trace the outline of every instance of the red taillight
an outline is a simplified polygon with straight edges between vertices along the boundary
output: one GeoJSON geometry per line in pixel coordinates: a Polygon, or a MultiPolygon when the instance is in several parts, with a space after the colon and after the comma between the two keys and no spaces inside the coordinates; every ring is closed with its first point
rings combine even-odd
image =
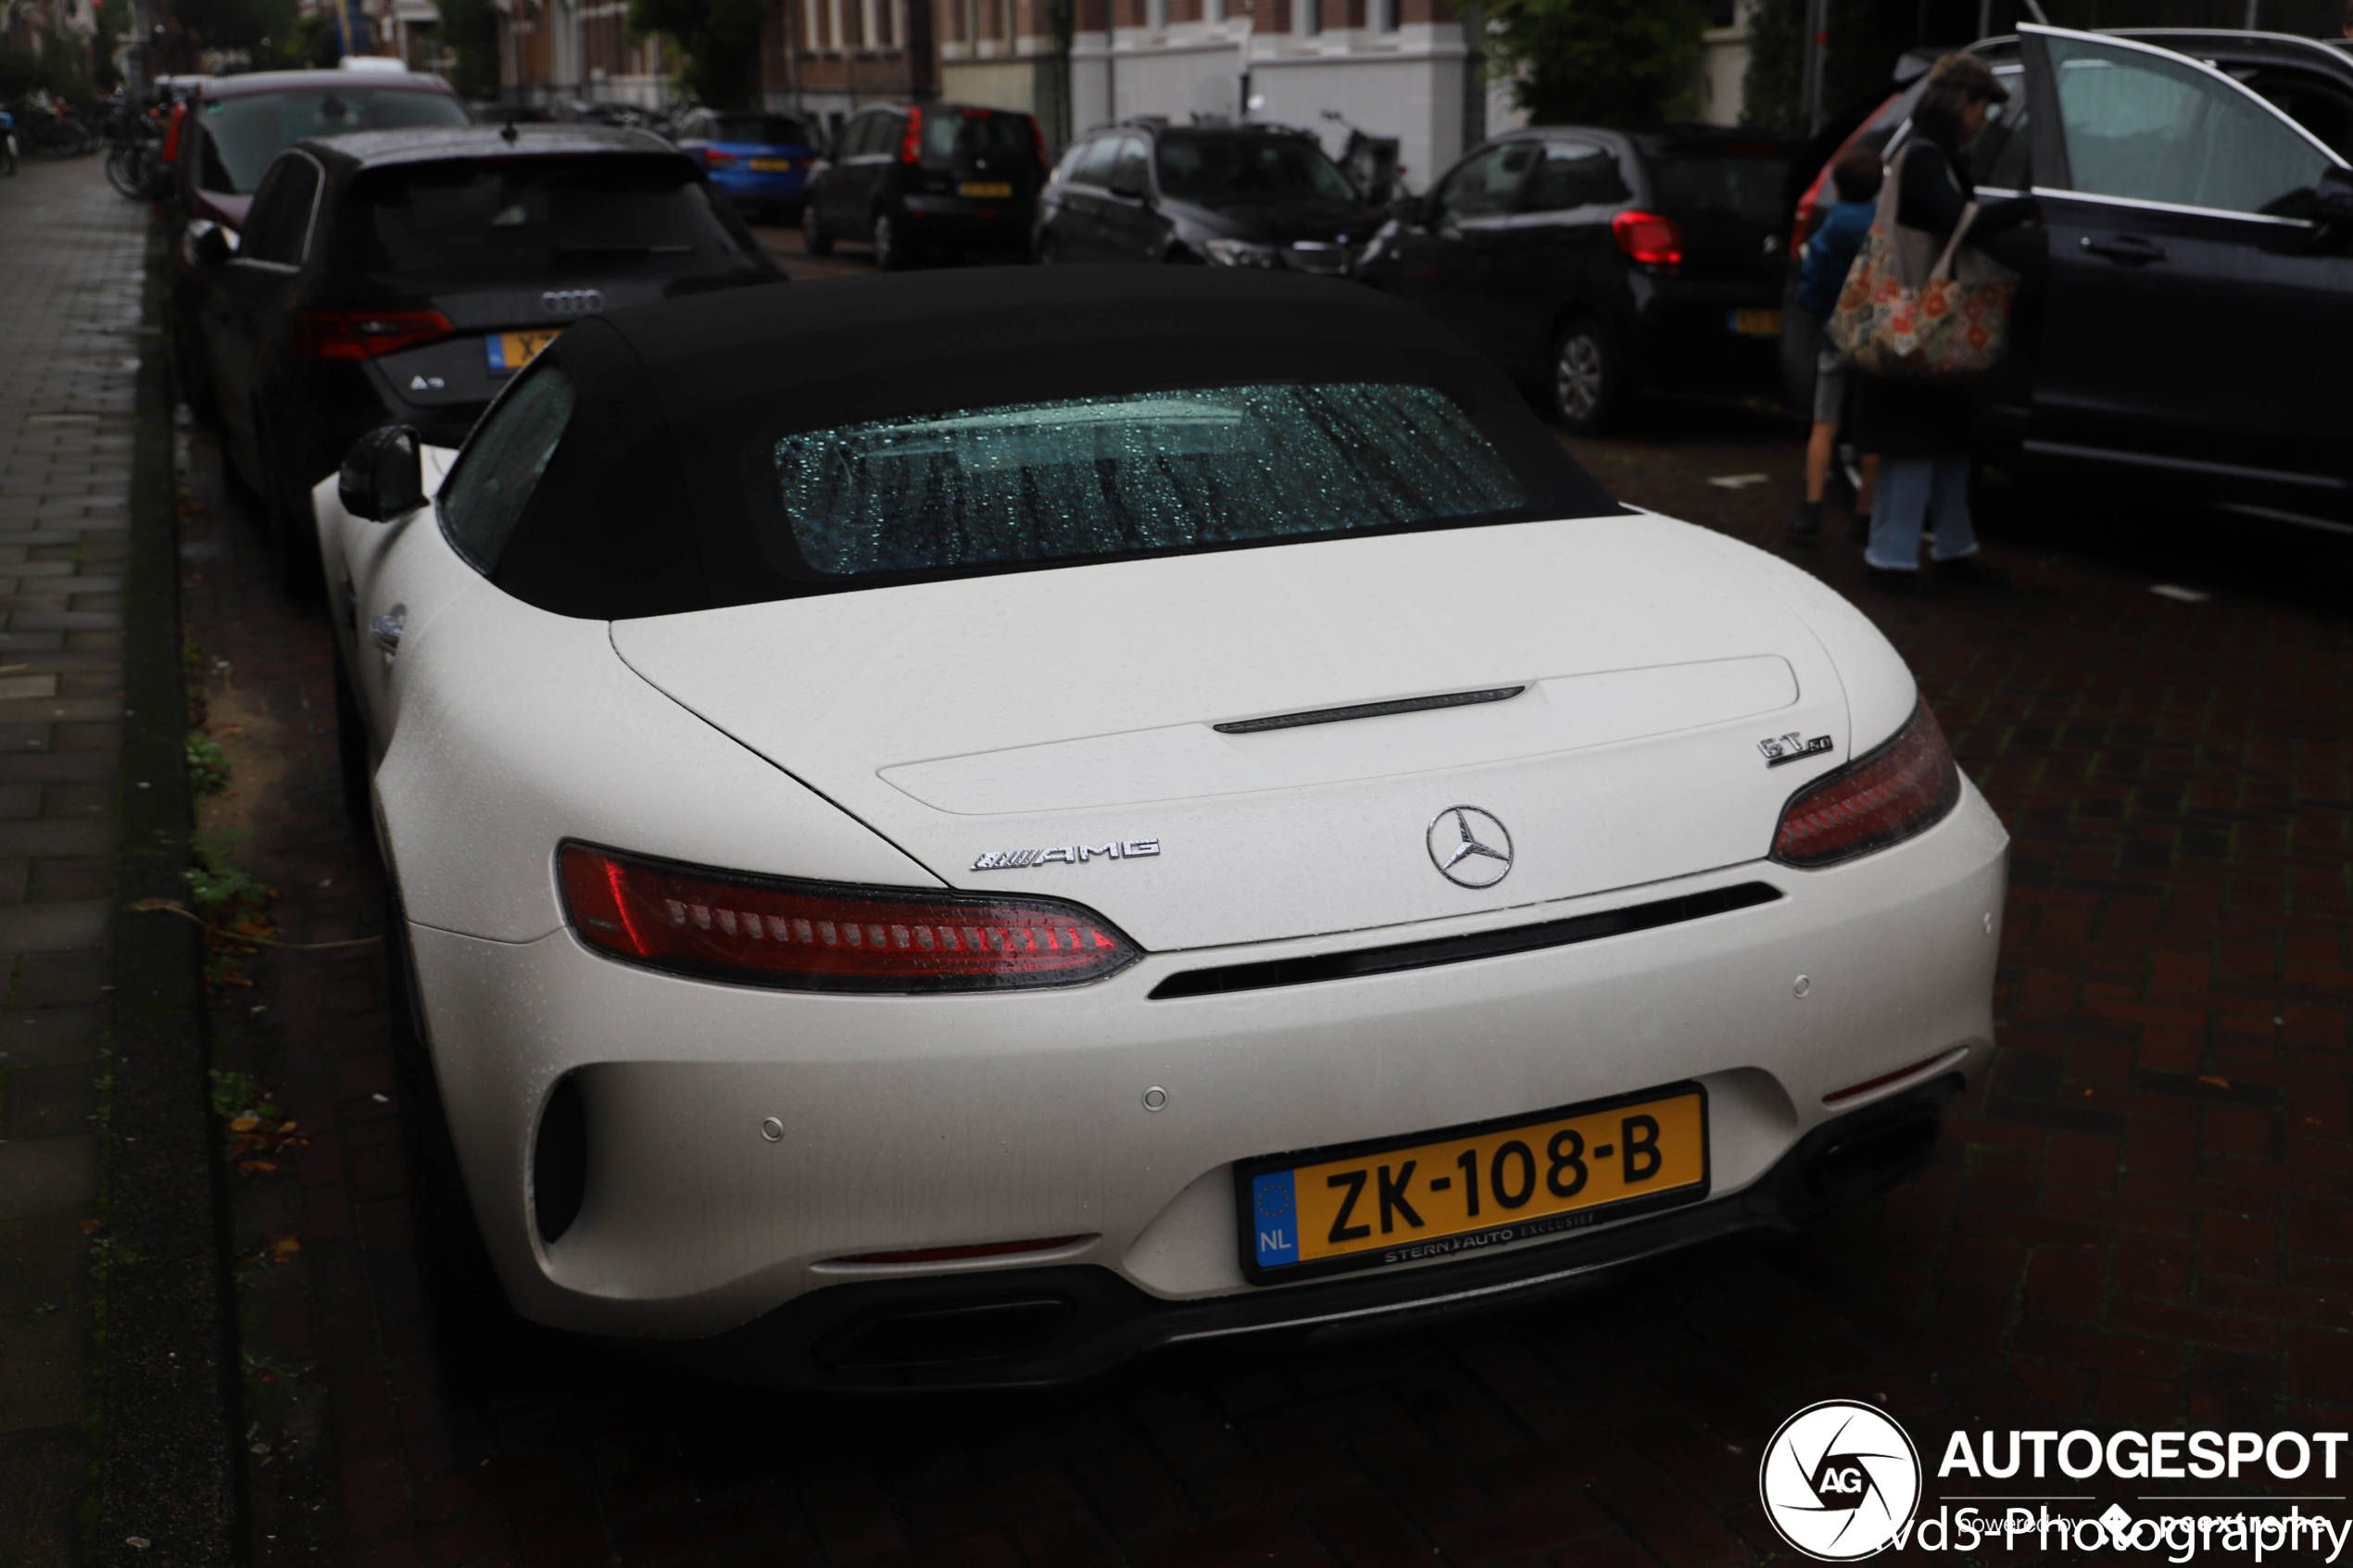
{"type": "Polygon", "coordinates": [[[447,318],[437,310],[411,310],[404,311],[296,313],[290,320],[290,345],[296,357],[317,360],[359,361],[392,353],[449,335],[455,329],[447,318]]]}
{"type": "Polygon", "coordinates": [[[1639,264],[1676,267],[1683,260],[1680,229],[1671,218],[1635,209],[1618,212],[1612,220],[1612,232],[1621,250],[1639,264]]]}
{"type": "Polygon", "coordinates": [[[733,164],[737,161],[736,157],[715,148],[707,147],[703,149],[703,157],[707,166],[715,168],[733,164]]]}
{"type": "Polygon", "coordinates": [[[1921,833],[1944,817],[1960,798],[1960,772],[1932,713],[1923,700],[1894,738],[1845,768],[1799,791],[1784,808],[1770,857],[1802,870],[1827,866],[1895,844],[1921,833]]]}
{"type": "Polygon", "coordinates": [[[791,881],[673,865],[568,843],[559,852],[562,888],[572,923],[583,941],[610,956],[664,970],[789,989],[904,993],[1069,985],[1101,979],[1128,965],[1140,952],[1125,935],[1088,909],[1059,900],[791,881]]]}
{"type": "Polygon", "coordinates": [[[911,164],[920,162],[922,154],[922,133],[925,111],[921,105],[910,107],[899,152],[899,162],[911,164]]]}
{"type": "Polygon", "coordinates": [[[174,106],[169,119],[161,154],[161,161],[168,165],[176,161],[178,143],[187,108],[185,101],[174,106]]]}
{"type": "Polygon", "coordinates": [[[1812,236],[1813,220],[1826,185],[1831,179],[1831,165],[1826,165],[1807,187],[1796,206],[1791,245],[1791,256],[1800,255],[1812,236]]]}
{"type": "Polygon", "coordinates": [[[1038,163],[1041,168],[1048,166],[1049,161],[1040,126],[1035,116],[1027,116],[1029,127],[1032,132],[1033,142],[1038,163]]]}
{"type": "Polygon", "coordinates": [[[915,1264],[1056,1250],[1086,1238],[1082,1234],[1008,1242],[944,1247],[845,1256],[828,1261],[855,1264],[915,1264]]]}

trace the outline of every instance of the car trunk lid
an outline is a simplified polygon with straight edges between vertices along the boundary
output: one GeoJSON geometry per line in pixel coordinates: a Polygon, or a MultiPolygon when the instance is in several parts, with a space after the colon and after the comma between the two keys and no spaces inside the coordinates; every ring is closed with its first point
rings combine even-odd
{"type": "Polygon", "coordinates": [[[1791,789],[1847,755],[1846,704],[1826,654],[1733,545],[1679,523],[1636,516],[1456,530],[991,576],[615,623],[615,648],[649,683],[845,807],[953,885],[1064,896],[1091,906],[1151,949],[1187,948],[1385,926],[1605,892],[1761,858],[1791,789]],[[1443,874],[1432,851],[1450,809],[1466,805],[1501,822],[1512,859],[1500,879],[1466,886],[1443,874]],[[1828,737],[1829,748],[1789,768],[1770,767],[1760,740],[1828,737]],[[1466,694],[1482,697],[1321,721],[1262,721],[1466,694]]]}

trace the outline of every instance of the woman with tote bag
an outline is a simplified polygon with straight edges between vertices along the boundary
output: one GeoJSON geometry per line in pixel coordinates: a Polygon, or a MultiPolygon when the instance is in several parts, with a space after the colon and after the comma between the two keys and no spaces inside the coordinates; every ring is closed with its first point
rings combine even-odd
{"type": "MultiPolygon", "coordinates": [[[[1866,558],[1875,583],[1906,592],[1919,582],[1919,547],[1924,526],[1933,519],[1937,575],[1965,582],[1999,583],[2004,575],[1974,559],[1978,546],[1967,500],[1972,410],[1966,378],[1946,375],[1896,376],[1873,372],[1870,355],[1858,354],[1855,442],[1859,450],[1879,455],[1878,493],[1866,558]]],[[[1960,151],[1982,129],[1991,104],[2007,100],[2008,93],[1979,56],[1957,54],[1940,58],[1913,116],[1914,134],[1899,154],[1882,199],[1882,220],[1892,215],[1896,249],[1939,257],[1937,271],[1948,273],[1956,266],[2001,270],[1967,249],[1965,242],[2034,216],[2037,207],[2030,196],[1977,207],[1960,151]]],[[[1889,247],[1868,245],[1856,272],[1889,247]]]]}

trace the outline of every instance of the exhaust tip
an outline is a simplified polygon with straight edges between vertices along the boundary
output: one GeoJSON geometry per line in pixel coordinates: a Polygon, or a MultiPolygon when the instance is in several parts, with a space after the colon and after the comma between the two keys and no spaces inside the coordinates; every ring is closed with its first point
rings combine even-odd
{"type": "Polygon", "coordinates": [[[585,1200],[587,1163],[585,1102],[574,1073],[559,1081],[543,1111],[534,1145],[532,1166],[532,1209],[542,1244],[554,1244],[575,1222],[585,1200]]]}

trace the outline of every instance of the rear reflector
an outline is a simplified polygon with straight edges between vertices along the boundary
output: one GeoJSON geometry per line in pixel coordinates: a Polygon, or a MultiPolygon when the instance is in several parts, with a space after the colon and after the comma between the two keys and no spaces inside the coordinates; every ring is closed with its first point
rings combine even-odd
{"type": "Polygon", "coordinates": [[[1959,771],[1934,716],[1923,699],[1896,736],[1846,767],[1800,790],[1785,806],[1770,858],[1793,867],[1816,870],[1883,848],[1922,833],[1950,812],[1960,797],[1959,771]]]}
{"type": "Polygon", "coordinates": [[[828,1261],[837,1263],[860,1264],[917,1264],[1057,1250],[1086,1238],[1081,1234],[990,1244],[979,1244],[853,1255],[828,1261]]]}
{"type": "Polygon", "coordinates": [[[1140,948],[1093,911],[1060,900],[792,881],[658,861],[569,842],[559,848],[560,875],[569,917],[581,940],[609,956],[671,972],[794,990],[894,993],[990,990],[1079,985],[1112,975],[1140,957],[1140,948]]]}
{"type": "Polygon", "coordinates": [[[923,132],[925,109],[919,105],[908,108],[906,123],[897,160],[908,164],[920,163],[922,157],[923,132]]]}
{"type": "Polygon", "coordinates": [[[1838,1104],[1895,1083],[1929,1069],[1948,1059],[1957,1064],[1966,1050],[1946,1051],[1897,1070],[1825,1095],[1821,1102],[1826,1106],[1838,1104]]]}

